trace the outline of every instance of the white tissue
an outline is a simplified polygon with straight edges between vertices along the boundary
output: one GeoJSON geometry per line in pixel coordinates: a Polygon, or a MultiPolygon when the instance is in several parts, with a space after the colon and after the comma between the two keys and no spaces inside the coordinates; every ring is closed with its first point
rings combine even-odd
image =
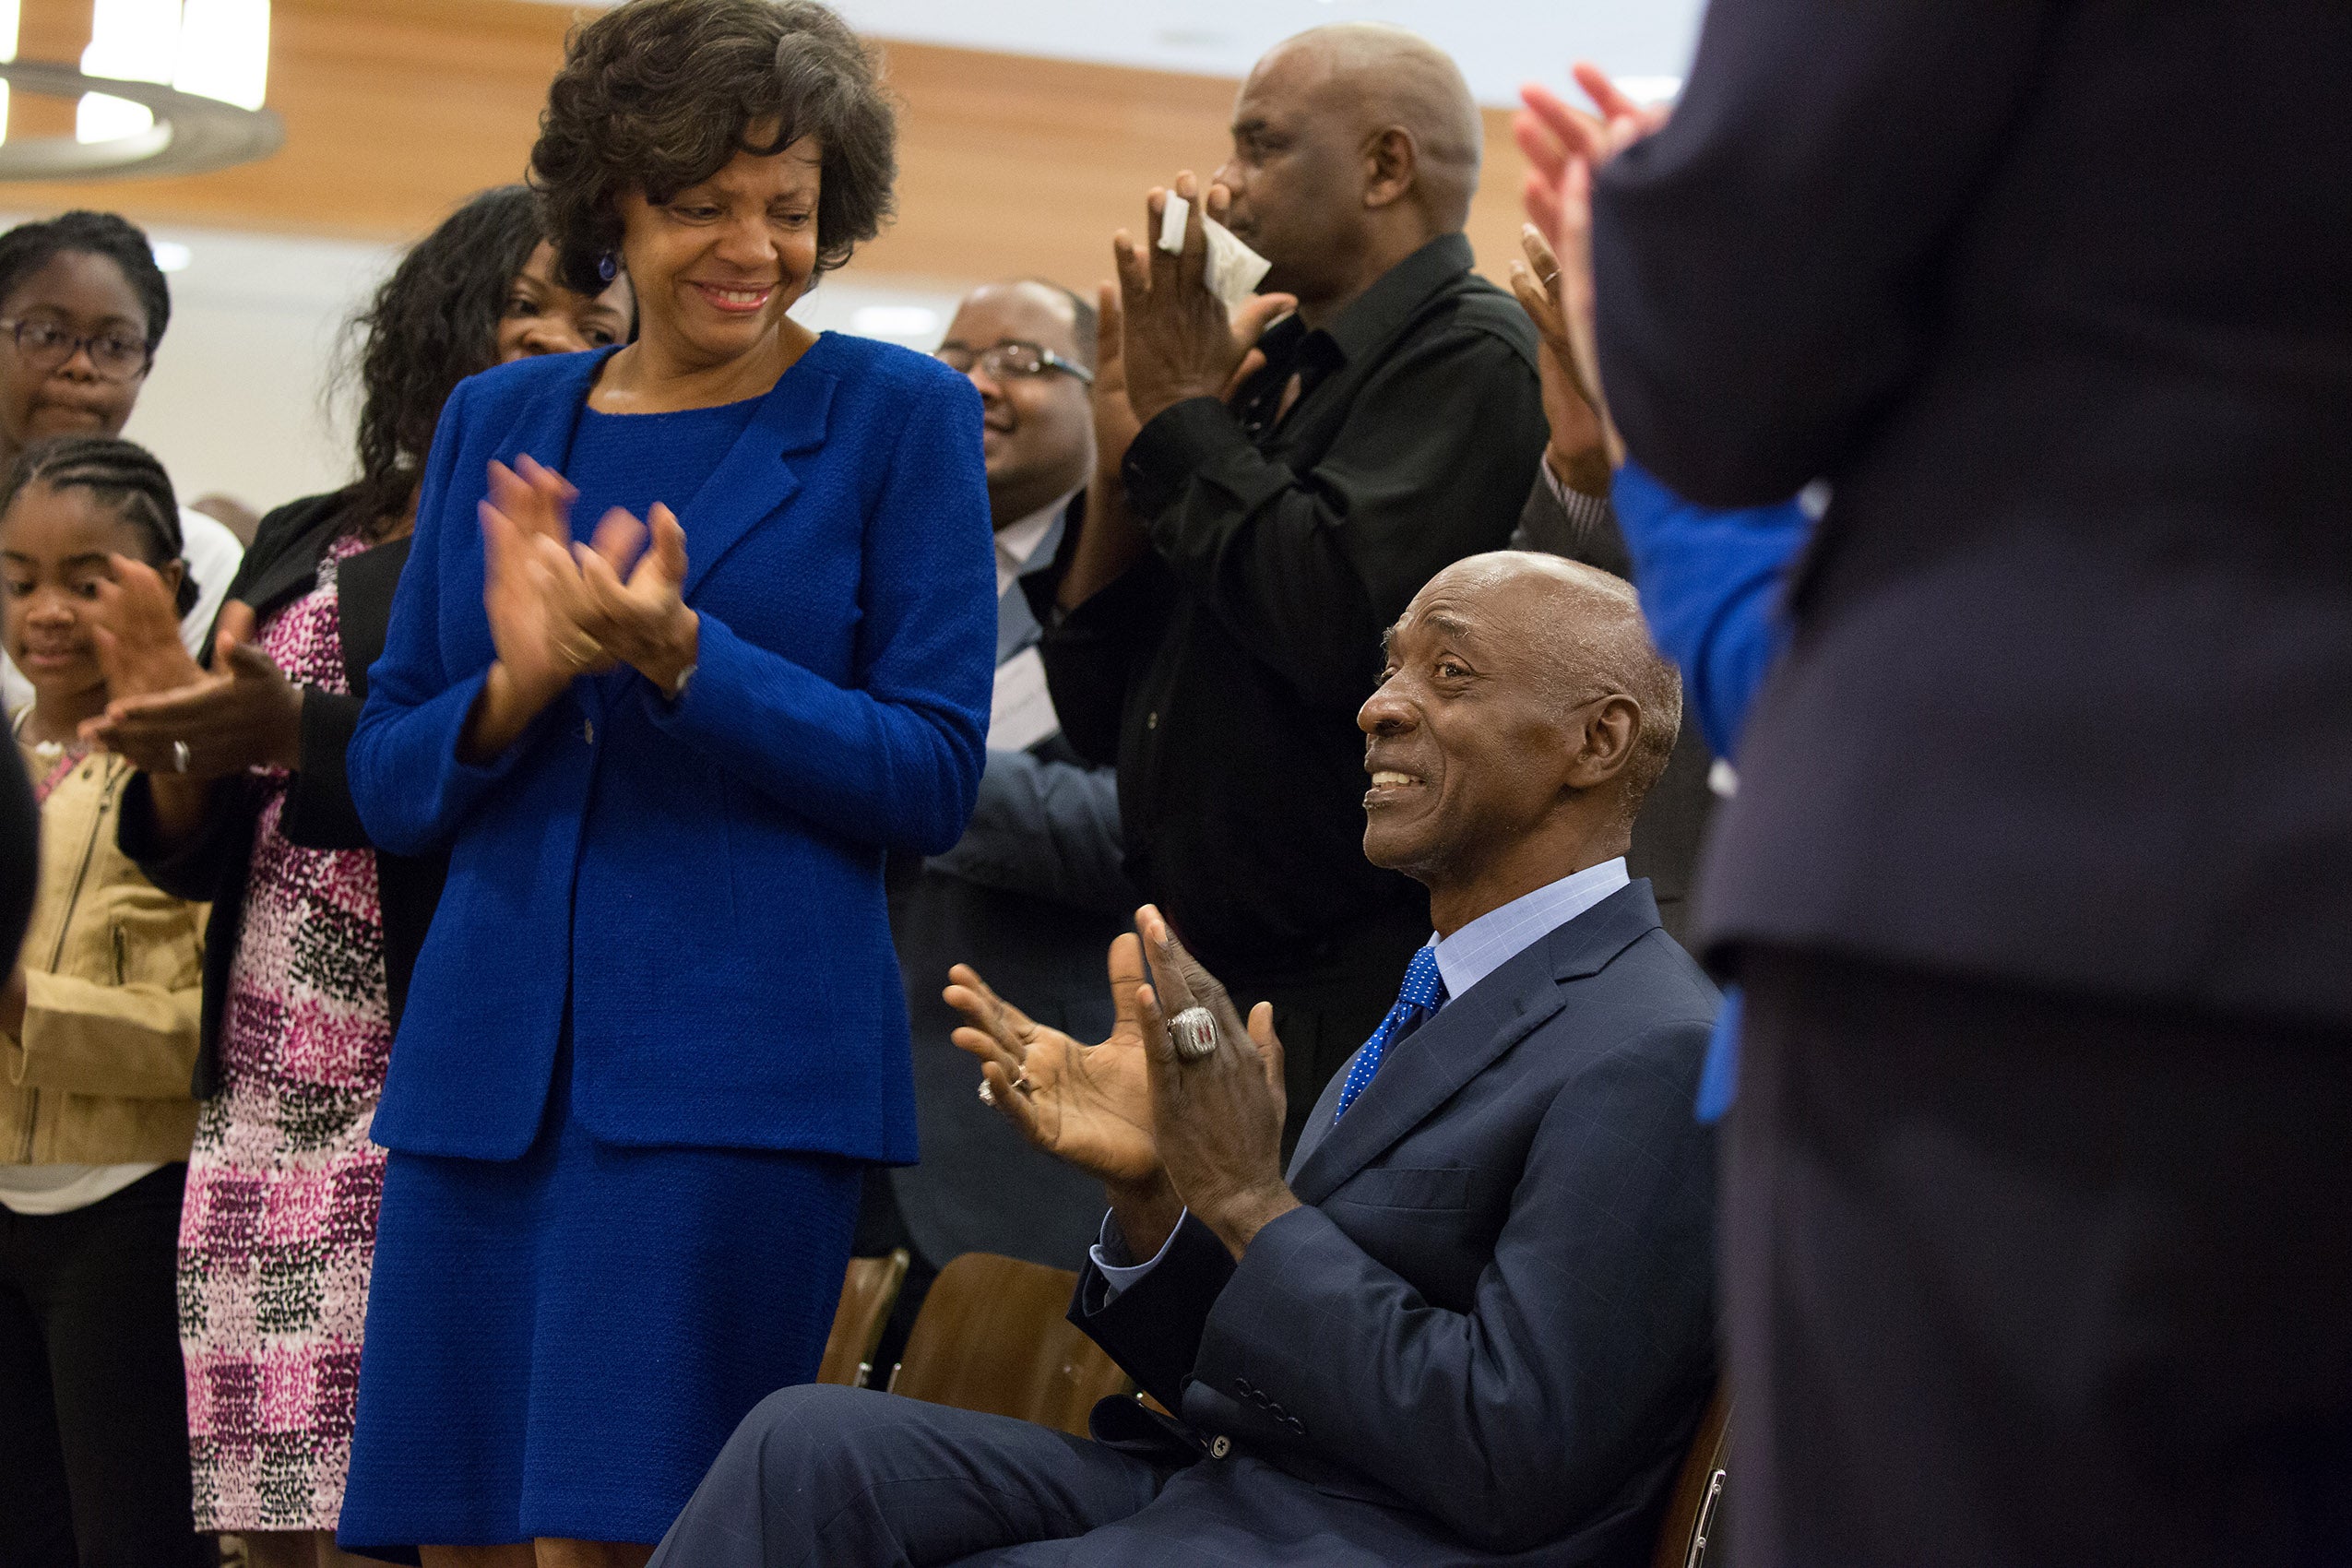
{"type": "MultiPolygon", "coordinates": [[[[1204,283],[1223,303],[1230,315],[1253,296],[1271,265],[1222,225],[1204,215],[1206,250],[1204,283]]],[[[1190,202],[1170,193],[1166,199],[1158,242],[1158,249],[1170,254],[1182,253],[1190,209],[1190,202]]]]}

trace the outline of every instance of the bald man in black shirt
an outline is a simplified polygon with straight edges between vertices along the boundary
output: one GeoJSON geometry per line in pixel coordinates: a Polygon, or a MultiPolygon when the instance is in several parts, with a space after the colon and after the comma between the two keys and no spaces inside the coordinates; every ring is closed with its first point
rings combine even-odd
{"type": "Polygon", "coordinates": [[[1352,718],[1378,672],[1380,635],[1422,584],[1448,563],[1506,543],[1546,438],[1531,325],[1509,294],[1474,277],[1464,227],[1483,148],[1479,113],[1452,60],[1401,29],[1350,23],[1300,34],[1258,63],[1236,101],[1232,152],[1206,194],[1181,176],[1175,193],[1220,219],[1271,263],[1260,297],[1232,320],[1204,287],[1198,221],[1181,257],[1121,238],[1121,282],[1098,390],[1099,476],[1057,579],[1032,580],[1048,629],[1043,652],[1066,736],[1083,754],[1117,765],[1129,875],[1244,1001],[1271,1000],[1288,1049],[1291,1136],[1324,1083],[1383,1017],[1405,960],[1427,933],[1418,888],[1361,856],[1362,742],[1352,718]],[[1297,305],[1254,340],[1255,365],[1242,357],[1281,294],[1297,305]]]}

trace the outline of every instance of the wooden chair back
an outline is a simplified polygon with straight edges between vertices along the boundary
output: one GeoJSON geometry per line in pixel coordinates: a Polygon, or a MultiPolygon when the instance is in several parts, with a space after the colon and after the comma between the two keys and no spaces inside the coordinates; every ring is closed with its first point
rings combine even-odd
{"type": "Polygon", "coordinates": [[[1101,1397],[1131,1392],[1134,1384],[1113,1361],[1065,1319],[1077,1277],[1075,1274],[995,1254],[968,1253],[949,1262],[933,1284],[912,1327],[903,1360],[890,1377],[893,1393],[961,1408],[1017,1418],[1086,1436],[1087,1413],[1101,1397]]]}
{"type": "Polygon", "coordinates": [[[1731,1402],[1727,1384],[1717,1383],[1675,1484],[1653,1558],[1653,1568],[1699,1568],[1709,1561],[1719,1566],[1727,1561],[1722,1506],[1728,1474],[1731,1402]]]}
{"type": "Polygon", "coordinates": [[[883,1257],[852,1257],[848,1265],[841,1294],[815,1382],[864,1388],[871,1379],[873,1360],[909,1267],[910,1254],[902,1247],[883,1257]]]}

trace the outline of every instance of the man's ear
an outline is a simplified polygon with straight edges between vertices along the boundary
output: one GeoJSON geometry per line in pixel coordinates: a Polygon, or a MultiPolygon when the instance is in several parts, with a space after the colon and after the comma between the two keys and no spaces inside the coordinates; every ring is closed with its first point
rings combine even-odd
{"type": "Polygon", "coordinates": [[[184,559],[175,559],[156,569],[169,598],[176,600],[180,592],[181,584],[186,574],[186,564],[184,559]]]}
{"type": "Polygon", "coordinates": [[[1579,739],[1580,743],[1568,770],[1568,783],[1579,790],[1591,790],[1606,784],[1619,777],[1630,762],[1641,733],[1642,711],[1634,697],[1621,693],[1610,695],[1587,710],[1579,739]]]}
{"type": "Polygon", "coordinates": [[[1379,129],[1367,137],[1362,149],[1365,172],[1364,205],[1372,210],[1388,207],[1404,199],[1414,187],[1418,170],[1418,151],[1409,134],[1403,127],[1392,125],[1379,129]]]}

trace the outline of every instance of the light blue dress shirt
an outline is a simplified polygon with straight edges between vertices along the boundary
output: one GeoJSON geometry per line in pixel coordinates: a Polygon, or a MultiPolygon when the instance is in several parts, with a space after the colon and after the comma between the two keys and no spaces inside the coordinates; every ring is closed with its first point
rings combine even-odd
{"type": "MultiPolygon", "coordinates": [[[[1448,936],[1430,938],[1449,1000],[1458,1000],[1494,971],[1553,931],[1574,920],[1630,884],[1625,861],[1621,857],[1589,867],[1538,888],[1471,921],[1448,936]]],[[[1108,1213],[1089,1256],[1105,1281],[1105,1304],[1157,1266],[1167,1253],[1167,1243],[1148,1261],[1129,1265],[1111,1261],[1128,1254],[1108,1213]]],[[[1305,1130],[1297,1158],[1301,1159],[1326,1130],[1327,1119],[1315,1119],[1305,1130]]],[[[1342,1077],[1354,1063],[1354,1056],[1339,1071],[1342,1077]]]]}

